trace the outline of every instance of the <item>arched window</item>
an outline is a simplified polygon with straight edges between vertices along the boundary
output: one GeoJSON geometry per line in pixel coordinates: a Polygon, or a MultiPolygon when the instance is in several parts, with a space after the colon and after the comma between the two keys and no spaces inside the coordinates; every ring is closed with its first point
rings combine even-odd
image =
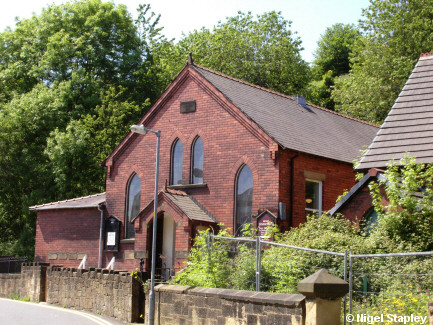
{"type": "Polygon", "coordinates": [[[204,150],[204,145],[202,139],[199,137],[197,137],[193,144],[191,170],[192,168],[191,173],[192,177],[191,178],[192,184],[199,184],[203,183],[203,172],[204,150]]]}
{"type": "Polygon", "coordinates": [[[141,184],[140,178],[135,174],[130,180],[128,184],[127,193],[126,213],[125,220],[125,238],[135,238],[135,233],[134,226],[130,222],[140,211],[141,184]]]}
{"type": "Polygon", "coordinates": [[[241,233],[244,225],[252,222],[251,218],[252,214],[253,184],[253,178],[252,173],[250,169],[247,165],[243,165],[238,173],[236,180],[235,212],[235,233],[237,234],[241,233]]]}
{"type": "Polygon", "coordinates": [[[173,185],[182,184],[182,180],[183,158],[183,146],[180,140],[178,138],[173,145],[172,149],[171,162],[171,185],[173,185]]]}
{"type": "Polygon", "coordinates": [[[361,224],[361,228],[366,234],[368,236],[370,235],[371,231],[376,225],[378,219],[378,215],[376,210],[373,208],[371,208],[364,216],[362,221],[361,224]]]}

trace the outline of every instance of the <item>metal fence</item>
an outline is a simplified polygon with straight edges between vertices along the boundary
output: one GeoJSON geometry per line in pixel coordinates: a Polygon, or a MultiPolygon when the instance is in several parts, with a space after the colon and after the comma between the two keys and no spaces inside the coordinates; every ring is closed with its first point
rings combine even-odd
{"type": "Polygon", "coordinates": [[[28,257],[13,257],[5,256],[7,257],[2,256],[4,257],[0,257],[0,273],[19,273],[21,270],[21,264],[28,261],[28,257]]]}
{"type": "Polygon", "coordinates": [[[376,315],[385,314],[390,315],[424,316],[428,315],[427,303],[433,300],[432,292],[433,286],[433,252],[413,252],[409,253],[375,254],[349,254],[349,314],[376,315]]]}
{"type": "MultiPolygon", "coordinates": [[[[244,269],[249,275],[237,274],[246,284],[250,290],[284,292],[284,288],[275,288],[265,282],[270,274],[263,274],[263,263],[272,268],[273,264],[268,260],[274,257],[270,248],[284,250],[284,253],[277,256],[284,256],[286,261],[274,261],[283,269],[294,268],[289,272],[294,285],[307,276],[322,268],[326,268],[331,273],[349,282],[349,292],[343,301],[343,323],[346,324],[346,305],[349,313],[362,313],[371,314],[390,311],[394,314],[411,312],[415,314],[427,315],[427,302],[423,311],[410,310],[411,302],[414,307],[418,301],[433,301],[431,294],[429,290],[433,290],[433,252],[396,253],[392,254],[370,254],[358,255],[347,251],[343,253],[293,246],[267,240],[261,238],[229,237],[218,236],[210,234],[207,240],[208,250],[214,250],[214,244],[216,240],[224,242],[218,249],[228,252],[234,263],[242,263],[246,265],[237,265],[238,269],[244,269]],[[302,271],[296,272],[292,270],[295,268],[302,271]],[[239,258],[243,253],[243,257],[239,258]]],[[[287,292],[294,292],[296,286],[287,287],[287,292]]],[[[283,275],[285,270],[271,269],[283,275]]]]}

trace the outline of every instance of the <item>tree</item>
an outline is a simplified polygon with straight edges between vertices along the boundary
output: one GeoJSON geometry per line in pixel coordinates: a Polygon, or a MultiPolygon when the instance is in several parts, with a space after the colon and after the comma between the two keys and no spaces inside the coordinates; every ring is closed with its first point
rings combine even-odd
{"type": "Polygon", "coordinates": [[[307,88],[307,97],[311,102],[315,104],[329,109],[334,110],[335,103],[331,97],[332,88],[333,88],[335,81],[332,70],[330,70],[323,75],[321,80],[312,80],[309,84],[307,88]]]}
{"type": "Polygon", "coordinates": [[[346,25],[339,23],[327,28],[324,34],[322,34],[318,44],[317,50],[315,51],[312,71],[314,79],[308,85],[307,97],[312,103],[334,110],[335,106],[334,100],[331,98],[332,92],[335,82],[335,78],[348,73],[350,69],[350,65],[349,58],[355,42],[361,35],[358,29],[353,25],[346,25]]]}
{"type": "MultiPolygon", "coordinates": [[[[46,164],[46,158],[43,154],[43,150],[46,143],[46,138],[55,126],[62,127],[66,125],[71,107],[71,82],[66,82],[49,88],[41,84],[37,85],[29,92],[16,97],[6,104],[0,112],[0,230],[2,234],[0,242],[0,255],[5,253],[4,248],[1,244],[8,242],[15,241],[17,246],[23,246],[17,240],[21,236],[23,242],[28,242],[34,230],[35,222],[35,216],[29,213],[28,207],[54,197],[53,187],[54,183],[52,175],[46,164]]],[[[31,254],[33,244],[27,247],[27,254],[31,254]]],[[[12,246],[9,251],[14,251],[12,246]]]]}
{"type": "Polygon", "coordinates": [[[351,70],[348,77],[344,76],[336,79],[335,90],[332,95],[338,110],[343,113],[375,123],[381,123],[387,115],[421,53],[431,51],[433,47],[433,2],[420,0],[372,0],[370,6],[363,11],[363,18],[359,24],[365,33],[355,44],[351,61],[351,70]]]}
{"type": "Polygon", "coordinates": [[[29,212],[28,206],[90,194],[104,189],[104,171],[99,165],[117,143],[127,132],[128,126],[136,122],[150,104],[161,93],[162,83],[158,81],[152,57],[152,49],[165,41],[157,27],[159,16],[149,12],[150,5],[139,6],[139,20],[134,22],[124,6],[98,0],[84,0],[46,7],[39,16],[34,15],[29,19],[20,20],[14,30],[9,29],[0,34],[0,153],[0,230],[2,234],[0,241],[0,254],[26,254],[32,257],[32,240],[35,224],[35,214],[29,212]]]}
{"type": "Polygon", "coordinates": [[[361,35],[360,31],[352,24],[344,24],[338,23],[326,29],[324,34],[322,34],[317,44],[317,48],[314,54],[315,59],[313,62],[313,72],[316,79],[320,79],[325,74],[332,70],[332,76],[338,76],[349,73],[350,67],[350,54],[352,51],[354,43],[361,35]]]}
{"type": "Polygon", "coordinates": [[[225,22],[219,22],[212,31],[203,27],[200,31],[196,30],[183,37],[177,44],[167,45],[158,54],[158,59],[168,73],[167,80],[172,78],[178,73],[185,63],[189,52],[193,52],[193,58],[196,63],[257,85],[288,94],[301,93],[308,82],[310,77],[308,65],[302,60],[300,53],[302,49],[300,39],[290,30],[291,22],[284,19],[279,12],[274,11],[260,15],[255,20],[251,13],[246,13],[239,12],[237,16],[227,18],[225,22]]]}

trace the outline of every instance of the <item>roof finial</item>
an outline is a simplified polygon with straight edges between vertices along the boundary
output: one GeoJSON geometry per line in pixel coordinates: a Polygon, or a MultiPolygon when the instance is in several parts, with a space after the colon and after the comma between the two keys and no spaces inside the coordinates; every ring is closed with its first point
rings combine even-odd
{"type": "Polygon", "coordinates": [[[192,52],[189,52],[189,55],[188,64],[191,65],[194,63],[192,56],[192,52]]]}

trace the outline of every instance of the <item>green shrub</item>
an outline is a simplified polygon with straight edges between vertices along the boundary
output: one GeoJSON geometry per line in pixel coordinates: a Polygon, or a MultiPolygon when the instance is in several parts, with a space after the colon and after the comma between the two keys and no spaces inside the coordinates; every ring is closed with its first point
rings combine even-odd
{"type": "MultiPolygon", "coordinates": [[[[233,260],[228,256],[231,248],[230,242],[223,240],[215,240],[212,244],[207,240],[209,231],[209,228],[208,230],[201,232],[196,236],[194,245],[190,252],[186,268],[179,272],[174,279],[174,283],[185,285],[220,288],[228,288],[229,284],[229,280],[233,267],[233,260]]],[[[221,236],[230,236],[226,230],[222,230],[217,234],[221,236]]]]}

